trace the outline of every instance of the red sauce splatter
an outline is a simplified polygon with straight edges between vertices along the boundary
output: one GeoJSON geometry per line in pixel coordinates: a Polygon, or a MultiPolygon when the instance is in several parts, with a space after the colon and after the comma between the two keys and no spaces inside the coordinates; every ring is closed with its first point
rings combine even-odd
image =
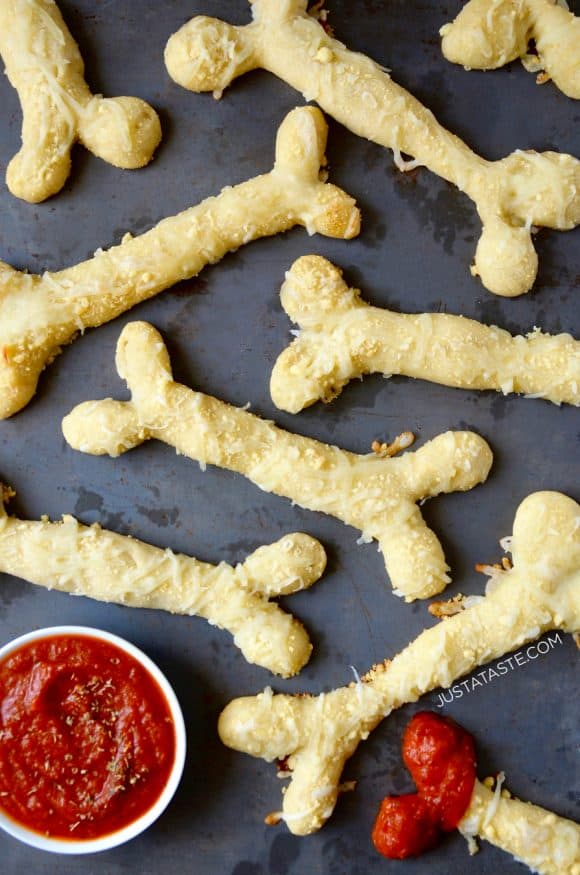
{"type": "Polygon", "coordinates": [[[168,703],[154,678],[131,656],[111,643],[90,637],[63,634],[26,644],[0,662],[0,806],[10,818],[30,829],[54,838],[89,839],[105,836],[130,824],[153,806],[165,786],[175,758],[175,731],[168,703]]]}
{"type": "Polygon", "coordinates": [[[420,712],[413,717],[407,726],[403,740],[403,759],[417,786],[417,793],[387,797],[382,801],[371,836],[376,849],[390,859],[402,859],[420,854],[437,844],[443,831],[452,831],[462,818],[470,802],[476,775],[475,746],[472,736],[453,721],[430,712],[420,712]]]}

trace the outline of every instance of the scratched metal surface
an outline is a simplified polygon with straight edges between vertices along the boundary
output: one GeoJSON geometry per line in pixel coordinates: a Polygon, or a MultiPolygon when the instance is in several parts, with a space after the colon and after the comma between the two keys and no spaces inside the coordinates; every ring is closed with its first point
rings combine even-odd
{"type": "MultiPolygon", "coordinates": [[[[365,219],[360,239],[348,243],[308,237],[302,230],[251,245],[67,348],[42,378],[37,396],[23,412],[0,424],[0,477],[19,492],[12,510],[27,518],[66,513],[211,561],[239,561],[254,548],[292,530],[304,530],[320,538],[330,553],[329,573],[309,591],[285,601],[310,629],[315,646],[314,657],[298,678],[284,683],[245,663],[227,636],[200,620],[109,606],[48,592],[7,576],[0,576],[0,643],[42,624],[84,623],[122,634],[146,650],[169,675],[184,708],[190,747],[183,782],[168,812],[145,835],[98,858],[61,858],[40,854],[0,834],[3,873],[119,875],[135,869],[147,875],[186,870],[218,875],[278,875],[358,873],[521,873],[522,867],[488,845],[472,860],[457,833],[420,861],[387,862],[374,853],[368,834],[381,796],[412,789],[399,757],[401,730],[417,706],[403,708],[390,717],[348,763],[344,777],[358,779],[357,791],[340,800],[332,820],[317,834],[304,840],[263,824],[264,814],[279,807],[281,785],[272,766],[222,748],[215,731],[218,712],[233,696],[257,692],[269,683],[279,691],[327,690],[351,680],[350,664],[360,671],[396,652],[432,621],[423,603],[408,606],[393,597],[375,546],[356,546],[357,533],[330,518],[303,511],[223,470],[202,471],[164,446],[149,443],[116,461],[80,455],[64,445],[60,421],[76,402],[124,392],[114,369],[114,347],[122,325],[134,318],[151,320],[166,336],[179,380],[276,420],[290,429],[364,453],[373,441],[412,428],[421,442],[449,428],[472,428],[490,440],[496,457],[489,483],[470,493],[433,499],[423,510],[444,544],[455,578],[448,592],[480,593],[484,584],[472,564],[499,557],[498,539],[509,532],[517,503],[534,489],[560,489],[578,498],[578,412],[536,401],[459,391],[408,380],[373,377],[351,385],[330,408],[318,405],[296,417],[276,412],[267,393],[271,365],[290,337],[288,320],[279,305],[278,290],[285,270],[298,255],[317,252],[336,261],[370,301],[406,311],[445,310],[524,332],[537,323],[548,331],[579,331],[580,232],[539,234],[540,274],[534,293],[517,300],[501,300],[484,291],[468,272],[480,225],[470,201],[426,170],[405,178],[394,170],[390,155],[330,122],[330,178],[357,197],[365,219]]],[[[193,14],[207,12],[241,24],[248,16],[246,0],[116,0],[62,0],[62,11],[82,50],[92,88],[108,95],[135,94],[150,100],[161,113],[165,138],[152,166],[137,172],[119,171],[75,148],[72,175],[62,194],[37,207],[18,202],[0,183],[0,258],[31,271],[62,268],[118,241],[126,230],[137,233],[228,185],[270,169],[276,128],[286,112],[303,100],[283,83],[260,71],[240,79],[220,102],[179,89],[167,77],[161,56],[167,37],[193,14]]],[[[495,73],[468,73],[443,61],[438,48],[437,29],[457,11],[459,2],[331,0],[331,21],[338,37],[393,69],[395,78],[433,109],[440,120],[488,157],[500,157],[517,147],[556,148],[578,154],[579,107],[549,84],[539,88],[518,63],[495,73]]],[[[504,768],[512,792],[578,820],[578,712],[574,686],[575,648],[568,638],[549,653],[444,708],[477,735],[481,776],[504,768]]],[[[4,78],[0,82],[0,163],[2,170],[19,145],[20,112],[16,96],[4,78]]],[[[437,706],[435,693],[420,706],[437,706]]]]}

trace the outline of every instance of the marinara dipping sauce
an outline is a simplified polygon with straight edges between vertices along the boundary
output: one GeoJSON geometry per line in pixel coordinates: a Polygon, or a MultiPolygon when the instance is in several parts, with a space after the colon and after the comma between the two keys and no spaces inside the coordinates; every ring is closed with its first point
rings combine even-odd
{"type": "Polygon", "coordinates": [[[158,682],[137,658],[91,629],[81,634],[49,634],[26,642],[0,660],[0,809],[16,823],[43,836],[57,839],[92,840],[121,830],[144,815],[156,803],[168,783],[176,759],[176,730],[171,707],[158,682]]]}
{"type": "Polygon", "coordinates": [[[465,730],[453,721],[430,712],[420,712],[413,717],[406,728],[403,740],[403,759],[417,786],[417,793],[387,797],[382,801],[372,834],[372,839],[376,849],[385,856],[394,859],[402,859],[420,854],[437,844],[443,831],[451,831],[458,825],[469,805],[476,777],[475,747],[473,737],[465,730]]]}

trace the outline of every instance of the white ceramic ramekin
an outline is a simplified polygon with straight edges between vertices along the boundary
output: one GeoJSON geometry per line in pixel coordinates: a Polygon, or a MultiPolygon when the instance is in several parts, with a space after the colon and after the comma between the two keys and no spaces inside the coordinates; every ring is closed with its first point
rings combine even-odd
{"type": "Polygon", "coordinates": [[[137,836],[150,826],[164,811],[175,793],[183,772],[186,750],[186,733],[182,711],[176,696],[166,677],[152,660],[133,644],[115,635],[97,628],[81,626],[65,625],[44,628],[25,634],[9,642],[0,648],[0,661],[25,645],[48,637],[67,635],[94,638],[114,645],[138,661],[157,683],[167,701],[175,730],[175,757],[166,785],[152,807],[134,821],[116,831],[94,839],[76,840],[60,838],[51,838],[27,828],[6,815],[0,807],[0,828],[17,839],[40,850],[63,854],[88,854],[107,850],[122,844],[137,836]]]}

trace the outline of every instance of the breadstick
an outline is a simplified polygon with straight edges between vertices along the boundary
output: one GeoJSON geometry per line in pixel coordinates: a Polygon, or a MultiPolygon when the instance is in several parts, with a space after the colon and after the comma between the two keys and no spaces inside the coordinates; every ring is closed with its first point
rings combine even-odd
{"type": "Polygon", "coordinates": [[[564,402],[580,406],[580,343],[568,334],[550,336],[536,329],[525,337],[510,335],[507,331],[459,316],[438,313],[413,315],[396,313],[368,305],[360,297],[360,291],[347,286],[339,269],[320,256],[304,256],[293,264],[281,289],[282,304],[289,317],[301,327],[298,336],[280,356],[273,369],[270,386],[272,398],[277,407],[295,413],[319,400],[327,402],[336,397],[350,380],[368,373],[401,374],[464,389],[495,389],[506,394],[517,392],[545,398],[557,404],[564,402]]]}
{"type": "Polygon", "coordinates": [[[470,855],[478,851],[475,837],[484,838],[544,875],[580,875],[580,825],[546,810],[511,798],[509,791],[501,788],[506,776],[502,772],[480,784],[476,775],[476,746],[474,737],[450,718],[428,711],[415,712],[405,729],[402,741],[402,760],[415,784],[416,791],[411,793],[387,795],[380,804],[371,835],[374,848],[387,859],[404,859],[419,856],[435,847],[446,833],[457,829],[467,838],[470,855]]]}
{"type": "Polygon", "coordinates": [[[325,551],[318,541],[302,533],[289,534],[272,544],[259,548],[242,563],[234,567],[222,562],[216,566],[103,529],[97,524],[87,527],[68,514],[59,522],[21,520],[7,515],[4,504],[13,493],[0,485],[0,572],[16,576],[38,585],[107,602],[204,618],[212,624],[229,631],[248,662],[256,664],[284,677],[295,675],[308,660],[312,649],[307,633],[300,622],[283,611],[271,598],[296,592],[313,584],[323,573],[326,563],[325,551]]]}
{"type": "Polygon", "coordinates": [[[511,548],[514,562],[512,570],[498,571],[486,595],[461,611],[422,633],[393,659],[372,668],[361,682],[316,696],[274,695],[269,687],[259,695],[233,700],[220,715],[218,731],[225,745],[267,760],[286,759],[293,777],[283,797],[283,818],[291,832],[302,836],[318,830],[334,811],[343,765],[369,733],[393,710],[438,687],[446,687],[465,674],[556,628],[572,634],[580,630],[580,507],[574,500],[556,492],[538,492],[527,497],[516,511],[511,548]]]}
{"type": "Polygon", "coordinates": [[[150,324],[135,322],[124,327],[117,345],[116,368],[131,390],[131,401],[88,401],[76,407],[62,422],[65,439],[74,448],[87,453],[116,456],[154,437],[190,458],[241,473],[265,491],[285,496],[304,508],[327,513],[362,531],[364,540],[376,538],[383,553],[385,565],[396,593],[409,601],[439,593],[449,580],[448,569],[439,541],[425,523],[415,502],[441,493],[467,490],[486,479],[493,458],[486,441],[471,432],[450,432],[440,435],[415,452],[396,459],[359,455],[281,429],[255,415],[174,382],[168,353],[160,335],[150,324]]]}
{"type": "Polygon", "coordinates": [[[537,78],[540,84],[551,79],[562,92],[571,98],[580,99],[580,19],[556,0],[469,0],[454,20],[441,28],[442,51],[447,60],[471,68],[487,70],[498,68],[517,58],[521,58],[525,66],[535,72],[546,71],[537,78]],[[529,40],[534,40],[536,56],[528,54],[529,40]]]}
{"type": "Polygon", "coordinates": [[[319,109],[306,107],[289,112],[279,128],[276,144],[276,159],[272,172],[222,190],[220,194],[165,220],[139,237],[126,236],[120,245],[98,253],[91,259],[57,273],[30,276],[0,262],[0,418],[6,418],[26,405],[34,394],[41,371],[79,331],[102,324],[182,280],[196,276],[205,265],[217,262],[228,252],[261,237],[273,235],[302,224],[309,231],[349,240],[359,232],[360,215],[353,199],[334,186],[319,180],[328,128],[319,109]]]}
{"type": "Polygon", "coordinates": [[[300,91],[307,100],[316,100],[323,109],[356,134],[393,150],[398,168],[406,171],[422,164],[452,183],[473,200],[483,224],[472,273],[480,276],[485,287],[498,295],[515,296],[529,291],[536,277],[538,260],[531,238],[532,225],[568,230],[580,223],[580,161],[567,154],[516,151],[500,161],[486,161],[438,123],[432,113],[404,89],[395,83],[387,72],[367,56],[350,51],[330,36],[307,11],[307,0],[252,0],[253,23],[241,28],[207,17],[195,17],[170,38],[165,51],[166,68],[177,83],[194,91],[214,91],[220,94],[235,77],[259,66],[269,70],[300,91]],[[413,156],[413,162],[401,160],[401,152],[413,156]]]}
{"type": "Polygon", "coordinates": [[[7,168],[6,181],[11,194],[32,203],[43,201],[60,190],[68,177],[71,165],[70,151],[77,139],[94,154],[113,165],[128,169],[141,168],[149,162],[162,137],[158,115],[145,101],[132,97],[105,98],[91,94],[84,78],[84,64],[78,48],[53,0],[4,0],[0,5],[0,52],[10,81],[18,93],[23,113],[22,146],[7,168]]]}
{"type": "Polygon", "coordinates": [[[501,772],[495,791],[476,780],[470,804],[458,827],[473,849],[474,838],[479,837],[502,849],[541,875],[580,875],[580,826],[571,820],[559,816],[541,807],[513,798],[501,789],[501,772]]]}

